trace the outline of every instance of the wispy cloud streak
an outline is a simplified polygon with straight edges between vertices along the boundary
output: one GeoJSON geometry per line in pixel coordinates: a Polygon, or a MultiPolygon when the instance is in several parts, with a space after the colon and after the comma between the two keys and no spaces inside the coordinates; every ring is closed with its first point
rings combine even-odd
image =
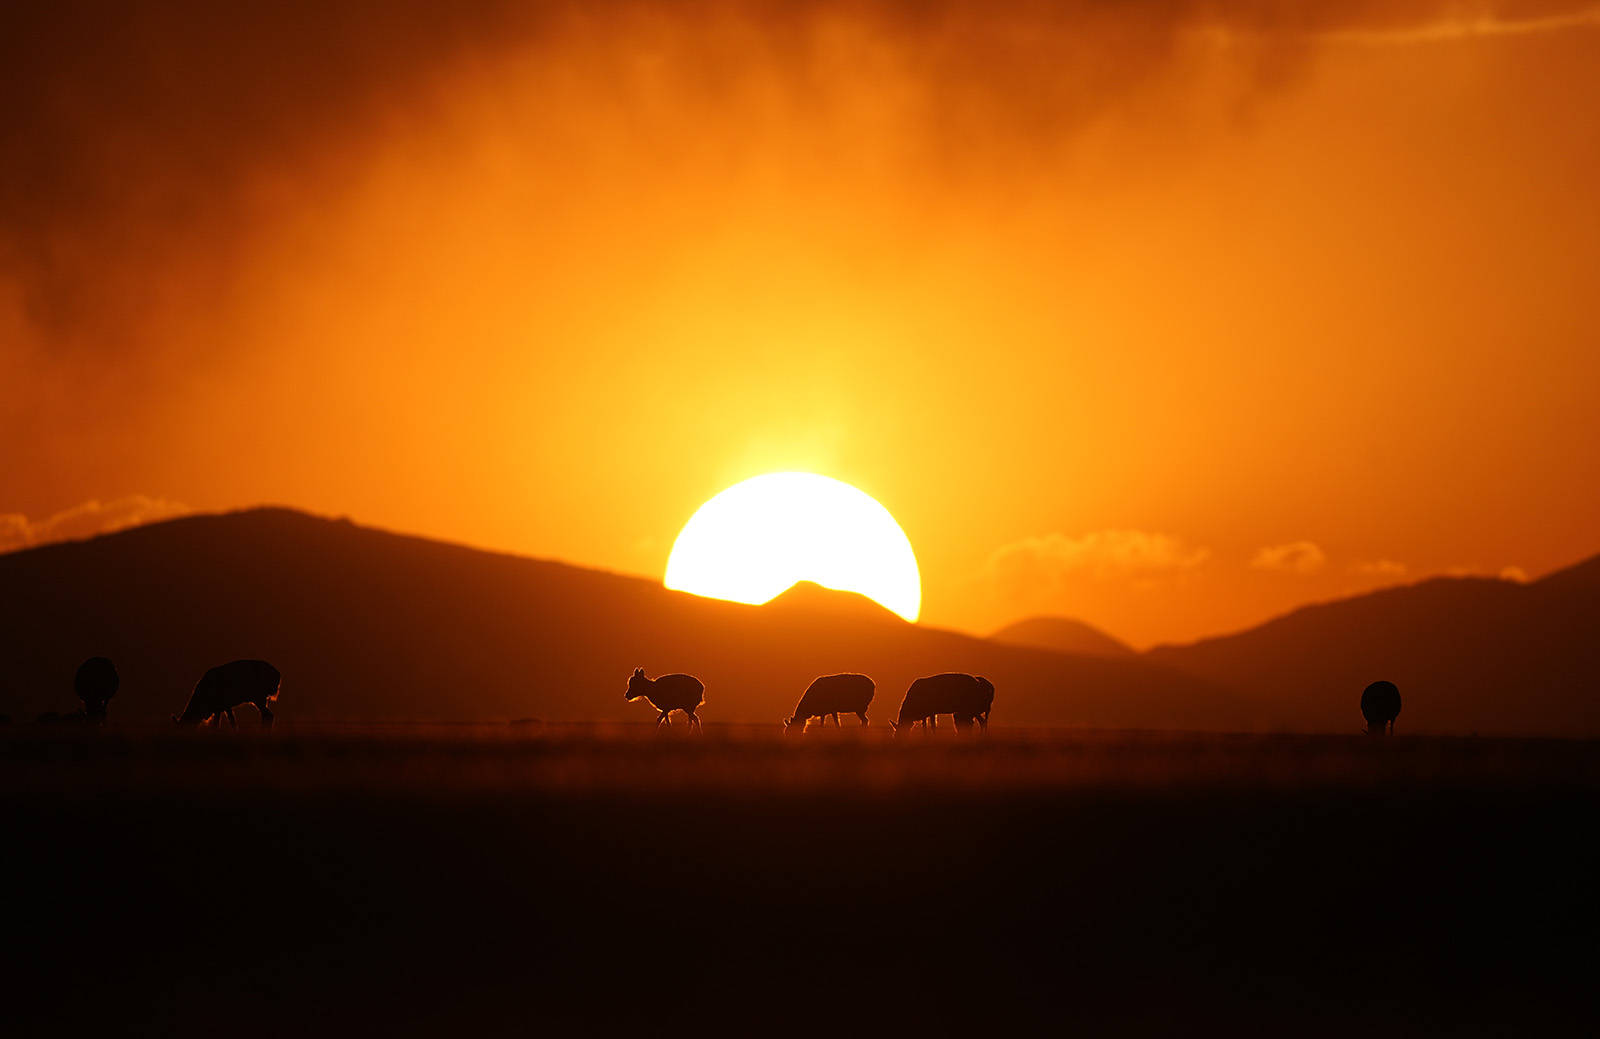
{"type": "Polygon", "coordinates": [[[187,506],[168,500],[141,495],[134,495],[107,502],[92,500],[32,522],[22,514],[0,514],[0,554],[56,542],[86,538],[176,517],[191,511],[187,506]]]}
{"type": "Polygon", "coordinates": [[[1310,36],[1318,42],[1363,46],[1401,46],[1447,42],[1482,38],[1529,35],[1578,30],[1600,30],[1600,4],[1575,11],[1520,18],[1507,18],[1488,12],[1452,17],[1417,25],[1391,28],[1358,28],[1321,31],[1310,36]]]}

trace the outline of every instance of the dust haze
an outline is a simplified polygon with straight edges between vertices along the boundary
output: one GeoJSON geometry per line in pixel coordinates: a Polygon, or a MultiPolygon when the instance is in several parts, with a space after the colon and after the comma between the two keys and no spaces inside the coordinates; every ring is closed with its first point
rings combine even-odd
{"type": "Polygon", "coordinates": [[[1595,327],[1577,274],[1599,260],[1593,72],[1596,35],[1584,5],[1495,5],[1466,18],[1454,4],[1165,4],[617,5],[258,4],[224,14],[202,4],[36,6],[6,15],[0,237],[0,439],[16,457],[9,511],[44,518],[88,501],[143,496],[216,508],[271,500],[633,572],[658,572],[675,529],[708,494],[760,468],[830,468],[889,502],[923,557],[929,619],[974,629],[993,627],[1023,609],[995,587],[970,594],[991,556],[1016,543],[1140,531],[1203,547],[1215,558],[1203,608],[1176,597],[1123,615],[1094,588],[1052,596],[1050,612],[1113,611],[1093,618],[1137,642],[1204,634],[1355,583],[1363,560],[1393,559],[1416,575],[1464,564],[1546,571],[1592,550],[1593,499],[1550,522],[1551,477],[1599,477],[1573,431],[1593,397],[1571,373],[1595,327]],[[1249,567],[1262,547],[1319,543],[1336,563],[1296,586],[1249,567]],[[1505,489],[1495,516],[1440,539],[1422,519],[1476,500],[1490,478],[1505,489]],[[1527,415],[1515,433],[1490,445],[1475,418],[1491,407],[1527,415]],[[1525,363],[1507,380],[1499,365],[1514,341],[1525,363]],[[1391,430],[1370,418],[1410,408],[1411,421],[1391,430]]]}

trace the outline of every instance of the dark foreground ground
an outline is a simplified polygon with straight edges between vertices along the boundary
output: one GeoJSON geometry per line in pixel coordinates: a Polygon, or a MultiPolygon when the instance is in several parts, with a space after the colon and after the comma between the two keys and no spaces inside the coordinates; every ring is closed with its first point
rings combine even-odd
{"type": "Polygon", "coordinates": [[[1590,742],[992,732],[984,742],[939,736],[897,746],[875,731],[781,741],[769,733],[710,728],[701,740],[636,731],[526,728],[301,729],[273,733],[83,733],[14,725],[0,730],[5,1015],[12,1034],[580,1034],[617,1032],[967,1034],[1002,1032],[1575,1034],[1595,1031],[1600,870],[1600,748],[1590,742]]]}

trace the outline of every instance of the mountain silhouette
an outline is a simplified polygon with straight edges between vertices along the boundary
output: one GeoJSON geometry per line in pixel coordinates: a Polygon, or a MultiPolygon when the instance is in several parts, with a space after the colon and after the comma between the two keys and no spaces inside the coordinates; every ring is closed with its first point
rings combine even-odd
{"type": "Polygon", "coordinates": [[[1357,692],[1376,679],[1397,684],[1406,704],[1397,729],[1514,734],[1600,735],[1600,638],[1596,638],[1596,617],[1600,615],[1600,561],[1598,557],[1527,584],[1488,578],[1439,578],[1300,609],[1247,631],[1185,645],[1152,648],[1144,657],[1255,697],[1264,713],[1295,729],[1348,730],[1360,725],[1357,692]]]}
{"type": "Polygon", "coordinates": [[[73,671],[90,651],[112,658],[122,679],[114,722],[133,725],[178,711],[205,670],[236,658],[268,660],[283,673],[278,718],[368,721],[501,721],[518,719],[654,722],[654,714],[621,696],[633,670],[692,673],[705,682],[705,720],[779,724],[818,675],[856,670],[877,680],[874,719],[890,717],[913,678],[951,670],[985,675],[996,685],[994,724],[1225,729],[1251,724],[1244,701],[1223,689],[1136,658],[1115,660],[1014,647],[906,622],[863,597],[802,583],[762,607],[731,603],[667,590],[655,581],[406,536],[275,508],[177,519],[79,542],[48,545],[0,557],[0,710],[16,716],[71,707],[73,671]]]}
{"type": "Polygon", "coordinates": [[[1600,555],[1552,573],[1533,583],[1546,592],[1554,590],[1565,590],[1576,591],[1581,589],[1600,590],[1600,555]]]}
{"type": "Polygon", "coordinates": [[[848,617],[860,621],[874,623],[907,624],[902,617],[867,596],[859,593],[829,588],[811,581],[799,581],[764,605],[770,610],[848,617]]]}
{"type": "Polygon", "coordinates": [[[1134,655],[1134,650],[1118,640],[1081,621],[1063,617],[1034,617],[1010,624],[992,633],[989,638],[994,641],[1009,645],[1025,646],[1062,652],[1105,657],[1128,657],[1134,655]]]}
{"type": "MultiPolygon", "coordinates": [[[[913,678],[952,670],[985,676],[996,685],[994,724],[1237,730],[1360,731],[1360,690],[1380,678],[1398,684],[1406,704],[1399,731],[1600,735],[1599,557],[1527,584],[1487,578],[1442,578],[1303,608],[1244,632],[1136,654],[1062,653],[909,624],[864,596],[802,582],[762,607],[669,592],[656,581],[401,535],[279,508],[174,519],[79,542],[53,544],[0,556],[0,714],[22,717],[75,708],[74,669],[90,655],[110,657],[121,678],[113,724],[137,724],[179,712],[205,670],[234,659],[268,659],[284,674],[279,718],[366,721],[651,721],[650,713],[620,696],[633,669],[692,672],[706,683],[706,720],[779,724],[814,677],[841,672],[865,672],[878,683],[873,718],[890,716],[913,678]]],[[[1024,632],[1065,632],[1074,623],[1047,619],[1024,632]]]]}

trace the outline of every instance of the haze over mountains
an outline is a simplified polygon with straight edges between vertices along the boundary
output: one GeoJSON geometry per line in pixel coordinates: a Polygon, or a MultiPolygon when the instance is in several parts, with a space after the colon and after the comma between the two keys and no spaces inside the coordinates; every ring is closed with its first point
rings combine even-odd
{"type": "Polygon", "coordinates": [[[994,724],[1165,729],[1357,731],[1359,690],[1377,677],[1397,681],[1406,697],[1398,731],[1596,733],[1600,728],[1594,693],[1600,673],[1594,618],[1600,594],[1600,560],[1524,585],[1481,579],[1443,579],[1301,610],[1238,635],[1136,654],[1085,626],[1047,618],[983,639],[906,623],[862,596],[801,584],[765,606],[747,606],[667,591],[658,582],[383,532],[279,508],[173,520],[81,542],[51,545],[0,557],[0,710],[22,721],[41,711],[72,709],[71,677],[80,660],[99,653],[115,659],[123,681],[110,715],[119,724],[154,722],[179,709],[204,669],[239,656],[268,658],[285,673],[280,717],[356,721],[652,721],[648,707],[622,701],[631,669],[694,672],[706,682],[708,722],[778,723],[814,676],[835,671],[864,671],[879,683],[871,714],[879,724],[891,718],[908,683],[920,675],[956,669],[986,675],[997,685],[994,724]],[[999,638],[1059,639],[1072,653],[1010,644],[999,638]]]}

